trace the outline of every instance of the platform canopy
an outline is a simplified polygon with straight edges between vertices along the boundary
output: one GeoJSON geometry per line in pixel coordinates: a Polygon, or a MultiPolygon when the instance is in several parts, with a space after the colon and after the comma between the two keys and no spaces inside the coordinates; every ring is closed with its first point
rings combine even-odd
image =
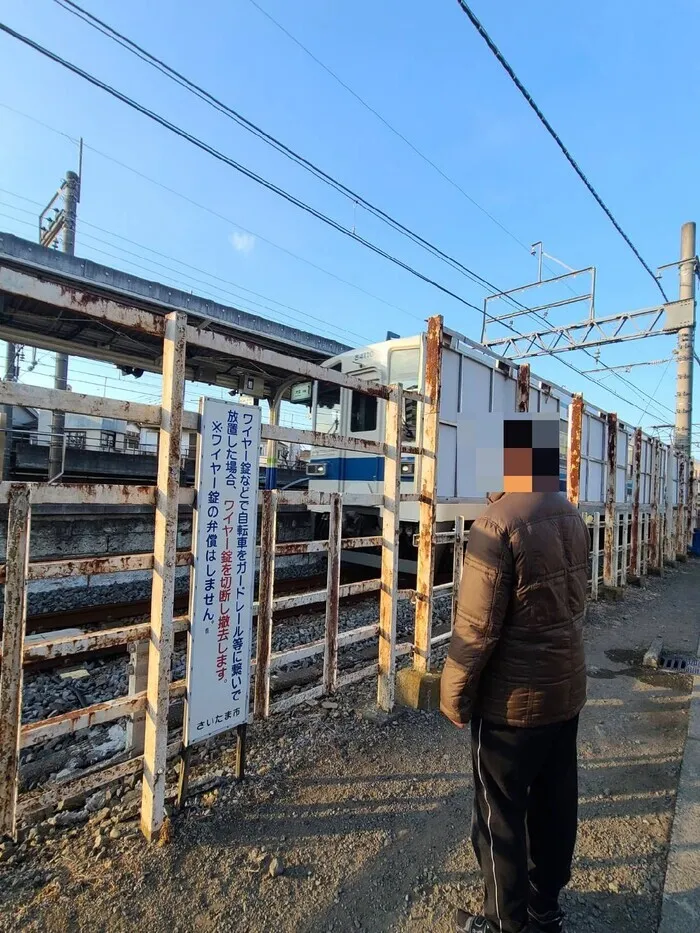
{"type": "MultiPolygon", "coordinates": [[[[176,311],[186,312],[188,326],[248,341],[259,347],[319,364],[352,348],[336,341],[155,282],[142,279],[116,269],[50,249],[0,231],[0,339],[116,364],[127,372],[137,370],[161,372],[162,340],[147,327],[135,334],[135,312],[142,310],[149,319],[176,311]]],[[[282,368],[252,360],[243,353],[239,359],[222,355],[188,341],[186,379],[239,390],[241,375],[257,375],[265,381],[265,395],[272,395],[290,374],[282,368]]]]}

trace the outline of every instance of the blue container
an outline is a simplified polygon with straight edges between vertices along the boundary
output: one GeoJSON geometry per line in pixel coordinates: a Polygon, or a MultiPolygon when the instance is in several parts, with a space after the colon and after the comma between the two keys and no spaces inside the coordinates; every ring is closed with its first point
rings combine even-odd
{"type": "Polygon", "coordinates": [[[695,529],[693,533],[692,545],[690,549],[691,553],[695,556],[700,557],[700,529],[695,529]]]}

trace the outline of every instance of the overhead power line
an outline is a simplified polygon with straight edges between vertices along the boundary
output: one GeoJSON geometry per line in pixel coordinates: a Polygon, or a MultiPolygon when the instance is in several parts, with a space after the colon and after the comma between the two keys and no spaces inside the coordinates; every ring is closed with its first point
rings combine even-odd
{"type": "MultiPolygon", "coordinates": [[[[132,166],[84,142],[84,149],[112,163],[204,212],[250,235],[296,260],[375,300],[388,307],[421,321],[423,318],[405,308],[401,307],[299,254],[253,230],[244,226],[214,209],[197,201],[184,193],[175,189],[132,166]]],[[[71,136],[55,127],[1,101],[1,107],[36,124],[49,131],[68,140],[77,146],[79,142],[78,138],[71,136]]]]}
{"type": "Polygon", "coordinates": [[[666,301],[668,298],[659,280],[614,216],[585,174],[535,101],[475,14],[464,0],[457,0],[460,6],[496,58],[539,119],[574,170],[635,256],[657,286],[666,301]]]}
{"type": "Polygon", "coordinates": [[[417,233],[293,149],[233,108],[131,39],[71,0],[54,0],[57,4],[89,25],[225,116],[229,118],[345,197],[353,204],[358,204],[378,219],[387,224],[393,229],[464,275],[477,285],[491,289],[496,288],[493,284],[463,263],[417,233]]]}
{"type": "MultiPolygon", "coordinates": [[[[580,369],[573,364],[558,357],[554,357],[561,363],[576,374],[594,383],[601,389],[609,393],[621,401],[636,408],[641,412],[642,410],[641,406],[620,394],[613,389],[594,378],[590,375],[617,375],[613,372],[611,373],[609,367],[603,366],[594,374],[589,375],[586,371],[580,369]]],[[[120,257],[111,252],[105,250],[91,244],[90,242],[86,244],[87,249],[95,253],[107,256],[113,259],[117,259],[129,266],[146,272],[153,273],[152,269],[137,263],[132,259],[120,257]]],[[[655,415],[665,417],[664,409],[672,414],[672,409],[664,405],[645,393],[632,383],[629,383],[631,387],[647,397],[649,401],[643,413],[645,415],[648,410],[651,403],[653,403],[655,408],[655,415]]],[[[82,240],[92,240],[109,245],[120,251],[144,260],[153,266],[153,261],[149,257],[141,256],[126,250],[122,247],[94,237],[84,232],[81,235],[82,240]]],[[[159,275],[162,280],[169,281],[179,287],[189,287],[183,284],[182,278],[174,279],[169,276],[164,276],[162,272],[159,275]]],[[[126,241],[133,242],[96,225],[88,224],[84,222],[83,226],[89,226],[94,227],[126,241]]],[[[205,291],[201,293],[207,295],[215,300],[219,300],[218,296],[205,291]]],[[[13,219],[11,215],[7,215],[0,212],[0,217],[6,217],[13,219]]],[[[29,221],[17,220],[16,222],[29,225],[29,221]]],[[[209,287],[219,291],[224,291],[214,286],[209,287]]],[[[155,263],[155,265],[168,269],[159,263],[155,263]]],[[[157,255],[165,255],[152,250],[157,255]]],[[[163,257],[169,258],[176,262],[179,262],[171,257],[163,257]]],[[[21,197],[13,193],[12,193],[16,197],[21,197]]]]}
{"type": "MultiPolygon", "coordinates": [[[[332,219],[296,198],[288,192],[274,185],[174,124],[76,66],[0,22],[0,29],[30,47],[106,92],[202,150],[273,191],[329,225],[422,280],[481,314],[483,310],[407,264],[351,231],[332,219]]],[[[606,386],[605,391],[641,412],[641,406],[606,386]]],[[[558,360],[567,368],[591,382],[595,382],[578,367],[564,360],[558,360]]],[[[614,374],[635,391],[649,397],[637,386],[618,374],[614,374]]],[[[530,309],[512,297],[510,299],[515,306],[530,313],[530,309]]],[[[496,291],[503,290],[483,279],[488,286],[496,291]]],[[[522,336],[512,325],[503,325],[513,332],[522,336]]],[[[559,359],[555,354],[551,354],[552,358],[559,359]]]]}
{"type": "MultiPolygon", "coordinates": [[[[48,58],[171,132],[270,191],[352,240],[362,245],[371,251],[464,305],[482,314],[482,309],[453,291],[377,245],[344,226],[332,218],[227,155],[106,83],[60,56],[0,22],[0,30],[48,58]]],[[[491,288],[496,287],[484,280],[484,284],[491,288]]]]}
{"type": "MultiPolygon", "coordinates": [[[[233,281],[210,272],[179,258],[173,257],[117,233],[107,228],[84,220],[81,220],[81,239],[87,236],[82,229],[86,227],[99,231],[139,249],[176,264],[177,270],[173,268],[95,236],[88,236],[91,240],[113,247],[138,258],[145,259],[153,265],[166,269],[194,282],[214,289],[234,298],[265,309],[294,322],[309,326],[298,318],[305,318],[324,328],[328,331],[343,335],[343,339],[354,338],[368,343],[368,336],[329,323],[324,319],[293,306],[277,300],[233,281]],[[291,317],[275,308],[235,291],[224,288],[182,272],[183,268],[199,273],[224,285],[239,289],[267,302],[277,305],[284,310],[292,312],[299,317],[291,317]]],[[[41,208],[44,204],[0,187],[0,193],[6,194],[41,208]]],[[[12,208],[35,217],[37,212],[21,208],[8,202],[0,201],[0,205],[12,208]]]]}
{"type": "MultiPolygon", "coordinates": [[[[269,144],[347,197],[363,206],[375,216],[387,223],[396,230],[461,272],[477,284],[485,285],[494,290],[498,290],[496,286],[390,216],[357,193],[311,162],[232,108],[130,39],[102,20],[85,10],[72,0],[55,0],[61,7],[79,18],[184,88],[269,144]]],[[[616,377],[625,384],[639,391],[632,382],[615,372],[616,377]]],[[[510,297],[511,303],[523,310],[528,311],[527,307],[519,301],[510,297]]],[[[541,316],[533,312],[534,317],[544,321],[541,316]]],[[[254,0],[250,1],[264,13],[254,0]]],[[[372,111],[385,123],[377,111],[372,111]]],[[[352,90],[341,81],[343,85],[353,94],[352,90]]],[[[399,132],[402,139],[414,148],[399,132]]],[[[466,302],[469,307],[474,307],[471,303],[466,302]]]]}
{"type": "Polygon", "coordinates": [[[348,84],[333,70],[255,0],[248,1],[279,30],[285,35],[361,105],[389,130],[394,135],[414,152],[417,156],[437,173],[517,244],[529,252],[530,248],[499,220],[493,215],[403,133],[399,130],[375,108],[370,104],[348,84]]]}
{"type": "MultiPolygon", "coordinates": [[[[634,391],[640,393],[646,397],[649,401],[644,411],[639,404],[620,394],[613,389],[601,383],[596,379],[592,378],[588,373],[571,363],[563,359],[555,354],[551,354],[553,358],[573,372],[586,380],[595,384],[601,389],[621,401],[642,412],[643,410],[642,418],[649,409],[649,405],[653,403],[656,410],[656,414],[664,417],[663,409],[673,414],[673,410],[646,393],[633,383],[623,379],[623,382],[627,382],[634,391]]],[[[90,226],[112,235],[129,242],[133,242],[110,231],[84,221],[83,226],[90,226]]],[[[112,254],[88,244],[88,248],[96,252],[115,258],[120,258],[112,254]]],[[[13,196],[29,202],[39,204],[39,202],[35,202],[31,199],[26,198],[13,192],[8,191],[5,189],[0,189],[13,196]]],[[[5,214],[0,213],[0,215],[13,220],[18,223],[34,226],[27,221],[21,220],[5,214]]],[[[606,375],[612,369],[604,364],[595,374],[606,375]]],[[[128,265],[143,269],[145,268],[134,263],[132,259],[122,260],[128,265]]],[[[82,238],[93,239],[93,237],[83,232],[82,238]]],[[[177,285],[182,286],[182,281],[171,280],[177,285]]],[[[163,256],[172,259],[172,257],[167,257],[151,249],[150,251],[163,256]]],[[[114,244],[115,249],[122,250],[124,249],[114,244]]],[[[146,257],[138,257],[145,259],[149,262],[153,262],[146,257]]],[[[613,375],[618,375],[618,378],[621,378],[618,373],[612,372],[613,375]]],[[[151,271],[149,268],[144,271],[151,271]]],[[[515,330],[511,326],[509,329],[515,330]]],[[[179,260],[172,260],[177,262],[179,260]]],[[[16,207],[12,209],[18,209],[16,207]]],[[[215,298],[214,300],[219,300],[215,298]]]]}

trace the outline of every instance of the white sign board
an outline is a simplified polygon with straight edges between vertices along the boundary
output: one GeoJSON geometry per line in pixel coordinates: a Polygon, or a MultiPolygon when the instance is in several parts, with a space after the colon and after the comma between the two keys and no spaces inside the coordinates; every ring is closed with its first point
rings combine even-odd
{"type": "Polygon", "coordinates": [[[190,745],[245,723],[248,719],[259,472],[259,451],[261,431],[260,408],[207,398],[200,401],[200,428],[197,465],[195,516],[193,531],[193,563],[190,592],[190,624],[187,679],[187,710],[184,742],[190,745]]]}
{"type": "Polygon", "coordinates": [[[292,386],[290,392],[290,400],[293,402],[300,402],[309,400],[312,396],[312,382],[308,381],[306,382],[298,383],[292,386]]]}

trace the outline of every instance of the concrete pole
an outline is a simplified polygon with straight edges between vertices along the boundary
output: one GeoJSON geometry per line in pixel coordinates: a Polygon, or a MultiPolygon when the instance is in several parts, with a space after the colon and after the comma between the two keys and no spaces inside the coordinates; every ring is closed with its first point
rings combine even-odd
{"type": "MultiPolygon", "coordinates": [[[[77,216],[77,205],[79,198],[79,177],[75,172],[67,171],[64,186],[64,206],[63,251],[72,256],[75,251],[75,236],[77,216]]],[[[55,480],[63,471],[63,466],[65,419],[64,413],[53,411],[49,458],[49,480],[55,480]]],[[[68,355],[56,353],[54,385],[55,389],[66,390],[68,382],[68,355]]]]}
{"type": "MultiPolygon", "coordinates": [[[[694,330],[695,312],[693,308],[693,324],[680,330],[678,334],[676,399],[675,444],[679,451],[689,458],[691,454],[692,424],[692,405],[694,354],[694,330]]],[[[683,225],[681,232],[680,299],[695,301],[695,267],[696,245],[696,222],[688,222],[683,225]]]]}

